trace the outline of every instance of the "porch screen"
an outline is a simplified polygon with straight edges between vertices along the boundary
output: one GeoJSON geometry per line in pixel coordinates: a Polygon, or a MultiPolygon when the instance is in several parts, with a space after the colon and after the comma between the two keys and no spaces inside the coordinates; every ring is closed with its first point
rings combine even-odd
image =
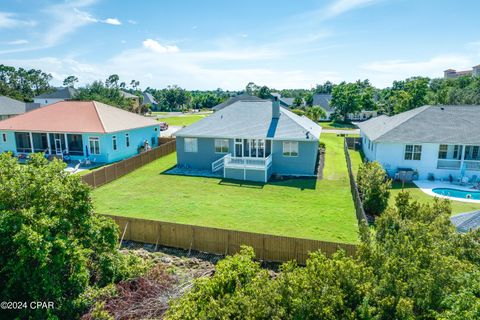
{"type": "Polygon", "coordinates": [[[83,153],[83,148],[82,135],[76,134],[67,134],[68,149],[70,154],[73,155],[78,155],[83,156],[84,152],[83,153]]]}
{"type": "Polygon", "coordinates": [[[25,132],[15,132],[16,150],[20,153],[29,153],[32,151],[29,133],[25,132]]]}

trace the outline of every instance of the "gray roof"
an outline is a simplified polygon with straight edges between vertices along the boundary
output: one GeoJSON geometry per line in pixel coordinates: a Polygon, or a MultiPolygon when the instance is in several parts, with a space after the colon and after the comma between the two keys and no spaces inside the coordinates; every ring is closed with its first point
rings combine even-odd
{"type": "Polygon", "coordinates": [[[383,115],[357,124],[360,129],[370,140],[378,142],[421,143],[463,144],[468,143],[480,144],[480,105],[459,105],[431,106],[427,105],[390,117],[383,115]]]}
{"type": "Polygon", "coordinates": [[[131,99],[132,98],[138,99],[139,97],[135,95],[125,91],[121,90],[120,91],[120,95],[125,98],[131,99]]]}
{"type": "Polygon", "coordinates": [[[313,105],[315,106],[319,106],[326,110],[328,112],[333,112],[334,110],[335,109],[330,106],[330,102],[332,98],[332,95],[330,94],[315,94],[313,97],[313,105]]]}
{"type": "Polygon", "coordinates": [[[150,104],[152,105],[157,104],[157,102],[153,96],[153,95],[147,92],[143,92],[143,105],[150,104]]]}
{"type": "Polygon", "coordinates": [[[321,127],[317,124],[306,117],[301,117],[280,106],[280,115],[279,119],[272,119],[272,102],[267,100],[259,101],[238,101],[223,109],[177,132],[175,136],[184,137],[200,137],[223,138],[270,138],[280,140],[312,140],[319,139],[321,131],[321,127]]]}
{"type": "Polygon", "coordinates": [[[236,96],[232,97],[225,101],[217,105],[212,108],[213,111],[218,111],[238,101],[264,101],[264,100],[258,97],[249,95],[247,94],[241,94],[236,96]]]}
{"type": "Polygon", "coordinates": [[[34,97],[34,99],[65,99],[63,100],[73,99],[73,98],[77,92],[77,90],[72,87],[61,87],[56,89],[54,92],[41,94],[37,96],[34,97]]]}
{"type": "Polygon", "coordinates": [[[35,103],[27,103],[20,101],[4,96],[0,96],[0,115],[16,115],[21,114],[39,107],[40,105],[41,104],[35,103]]]}
{"type": "Polygon", "coordinates": [[[457,229],[458,232],[466,232],[480,228],[480,210],[477,211],[469,212],[456,215],[450,218],[451,221],[457,229]]]}
{"type": "Polygon", "coordinates": [[[284,103],[284,104],[288,106],[292,106],[293,104],[294,98],[290,98],[280,97],[279,100],[284,103]]]}

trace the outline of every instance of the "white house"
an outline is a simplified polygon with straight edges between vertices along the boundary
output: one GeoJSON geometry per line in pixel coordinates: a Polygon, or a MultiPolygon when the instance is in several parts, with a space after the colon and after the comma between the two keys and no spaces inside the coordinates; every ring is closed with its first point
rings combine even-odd
{"type": "Polygon", "coordinates": [[[41,94],[37,96],[34,97],[34,103],[38,103],[41,107],[48,105],[58,102],[72,100],[77,92],[77,90],[72,87],[58,87],[60,88],[56,88],[54,92],[47,93],[41,94]]]}
{"type": "Polygon", "coordinates": [[[392,178],[400,169],[411,169],[418,172],[418,179],[444,179],[480,176],[480,106],[476,105],[425,106],[390,117],[383,115],[358,124],[361,131],[362,147],[366,158],[370,161],[379,161],[392,178]]]}

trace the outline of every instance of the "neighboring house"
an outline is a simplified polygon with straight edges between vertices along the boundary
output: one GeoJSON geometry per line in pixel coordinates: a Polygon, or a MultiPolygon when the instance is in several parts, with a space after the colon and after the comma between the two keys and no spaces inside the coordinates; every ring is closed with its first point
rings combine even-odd
{"type": "Polygon", "coordinates": [[[138,108],[140,105],[140,98],[136,95],[130,93],[122,90],[120,90],[120,95],[126,99],[132,100],[134,102],[133,105],[134,108],[138,108]]]}
{"type": "Polygon", "coordinates": [[[0,96],[0,120],[7,119],[24,113],[34,109],[40,107],[40,104],[34,103],[27,103],[20,101],[4,96],[0,96]]]}
{"type": "Polygon", "coordinates": [[[274,101],[261,100],[259,101],[238,101],[191,125],[181,130],[176,133],[177,154],[177,166],[182,167],[217,172],[221,172],[224,178],[267,182],[272,174],[291,176],[315,176],[321,127],[306,117],[301,117],[282,107],[278,100],[274,101]]]}
{"type": "Polygon", "coordinates": [[[128,112],[118,108],[94,101],[65,101],[55,103],[0,122],[0,151],[11,151],[15,155],[37,152],[44,152],[48,154],[62,156],[67,155],[73,160],[82,160],[88,157],[97,162],[108,163],[120,160],[137,154],[140,147],[147,141],[152,146],[158,145],[159,123],[152,119],[128,112]]]}
{"type": "Polygon", "coordinates": [[[480,176],[480,106],[424,106],[390,117],[383,115],[358,124],[361,131],[362,147],[366,158],[370,161],[379,161],[392,178],[401,169],[417,170],[419,179],[426,179],[432,176],[436,179],[458,179],[464,176],[471,177],[475,175],[480,176]]]}
{"type": "Polygon", "coordinates": [[[448,69],[444,71],[444,78],[457,78],[461,76],[469,75],[476,76],[480,76],[480,65],[475,65],[477,66],[472,67],[472,70],[458,71],[457,71],[454,69],[448,69]]]}
{"type": "Polygon", "coordinates": [[[56,88],[54,92],[41,94],[39,95],[34,97],[34,103],[38,103],[42,107],[56,102],[72,100],[77,93],[76,89],[72,87],[58,87],[60,88],[56,88]]]}
{"type": "Polygon", "coordinates": [[[319,106],[323,108],[326,112],[326,117],[319,120],[330,120],[335,110],[334,108],[330,106],[330,102],[332,98],[332,94],[315,94],[313,97],[313,101],[312,105],[315,106],[319,106]]]}
{"type": "Polygon", "coordinates": [[[246,94],[241,94],[230,98],[223,102],[217,105],[212,108],[213,111],[218,111],[236,102],[241,101],[246,101],[244,102],[251,101],[266,101],[258,97],[246,94]]]}
{"type": "Polygon", "coordinates": [[[293,106],[294,98],[290,98],[282,97],[280,93],[272,92],[274,93],[271,93],[272,98],[272,102],[275,97],[280,101],[280,105],[283,107],[289,108],[293,106]]]}
{"type": "MultiPolygon", "coordinates": [[[[313,97],[313,106],[317,105],[323,108],[326,112],[327,116],[325,118],[319,119],[324,121],[328,120],[332,120],[332,117],[336,110],[329,104],[332,98],[332,94],[315,94],[313,97]]],[[[362,121],[378,116],[377,111],[363,110],[356,113],[349,113],[346,118],[351,121],[362,121]]]]}
{"type": "Polygon", "coordinates": [[[158,103],[153,96],[153,95],[147,92],[143,92],[142,94],[143,96],[143,100],[142,105],[150,105],[152,111],[158,111],[158,103]]]}

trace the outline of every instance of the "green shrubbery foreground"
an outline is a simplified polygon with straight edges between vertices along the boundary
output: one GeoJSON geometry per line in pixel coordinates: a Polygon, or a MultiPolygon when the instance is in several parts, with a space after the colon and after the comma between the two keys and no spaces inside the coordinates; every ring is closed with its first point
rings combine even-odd
{"type": "Polygon", "coordinates": [[[40,319],[77,319],[94,302],[95,292],[108,284],[139,275],[149,267],[137,256],[121,254],[117,249],[118,241],[118,230],[114,222],[93,213],[89,187],[82,183],[79,177],[65,173],[63,162],[57,161],[49,164],[41,154],[33,155],[26,165],[18,164],[16,159],[7,154],[0,154],[0,296],[2,301],[27,302],[37,301],[54,302],[54,308],[42,309],[0,310],[0,319],[8,319],[14,317],[40,319]]]}
{"type": "Polygon", "coordinates": [[[450,206],[448,201],[436,200],[433,206],[421,205],[410,201],[408,193],[401,193],[396,199],[396,207],[387,209],[376,221],[376,231],[373,235],[366,225],[360,230],[362,239],[356,258],[346,257],[341,251],[329,259],[320,253],[312,254],[305,267],[299,267],[293,262],[284,264],[278,275],[272,277],[253,260],[254,254],[250,248],[245,248],[238,254],[220,261],[212,278],[199,280],[190,292],[173,303],[167,314],[167,319],[480,319],[480,232],[471,232],[467,234],[458,234],[450,222],[450,206]]]}

